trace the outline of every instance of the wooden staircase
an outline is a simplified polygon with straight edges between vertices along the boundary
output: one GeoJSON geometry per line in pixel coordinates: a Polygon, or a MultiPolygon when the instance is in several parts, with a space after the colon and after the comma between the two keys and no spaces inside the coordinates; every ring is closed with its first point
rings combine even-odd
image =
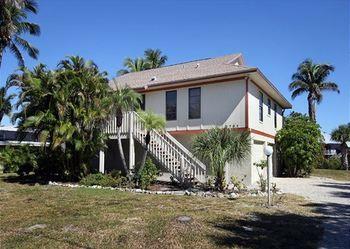
{"type": "MultiPolygon", "coordinates": [[[[175,179],[181,183],[192,182],[190,183],[199,182],[204,183],[206,180],[206,166],[200,161],[187,149],[172,136],[167,132],[160,133],[156,131],[151,131],[151,141],[148,148],[149,152],[166,171],[170,172],[174,179],[175,179]]],[[[145,146],[145,141],[146,131],[143,124],[142,119],[136,112],[129,112],[124,114],[124,120],[121,128],[121,132],[124,137],[128,137],[132,136],[132,138],[137,140],[142,146],[145,146]]],[[[106,133],[113,137],[117,135],[116,118],[112,117],[109,121],[105,129],[106,133]]]]}

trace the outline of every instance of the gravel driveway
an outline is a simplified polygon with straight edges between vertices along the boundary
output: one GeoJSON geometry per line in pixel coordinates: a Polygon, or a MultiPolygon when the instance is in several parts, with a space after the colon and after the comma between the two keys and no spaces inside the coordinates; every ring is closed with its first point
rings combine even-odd
{"type": "Polygon", "coordinates": [[[327,217],[324,222],[324,236],[319,248],[335,248],[333,249],[344,248],[350,249],[350,182],[337,181],[327,178],[312,177],[308,178],[274,178],[273,180],[282,191],[286,193],[290,193],[303,196],[314,203],[316,209],[327,217]]]}

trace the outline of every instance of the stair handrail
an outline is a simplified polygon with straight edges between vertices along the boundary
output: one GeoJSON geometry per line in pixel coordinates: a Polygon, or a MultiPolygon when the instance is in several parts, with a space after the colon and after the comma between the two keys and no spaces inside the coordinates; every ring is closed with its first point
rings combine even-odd
{"type": "MultiPolygon", "coordinates": [[[[197,165],[201,167],[203,171],[206,171],[206,167],[204,163],[203,163],[199,160],[184,146],[179,142],[169,133],[165,130],[163,133],[163,136],[156,131],[155,130],[151,131],[155,133],[159,136],[163,138],[164,138],[164,136],[170,141],[167,141],[172,143],[176,146],[170,146],[174,149],[179,153],[182,155],[186,156],[185,159],[185,160],[189,162],[194,161],[197,165]]],[[[136,116],[138,119],[143,120],[142,118],[137,112],[133,111],[132,110],[132,114],[136,116]]]]}

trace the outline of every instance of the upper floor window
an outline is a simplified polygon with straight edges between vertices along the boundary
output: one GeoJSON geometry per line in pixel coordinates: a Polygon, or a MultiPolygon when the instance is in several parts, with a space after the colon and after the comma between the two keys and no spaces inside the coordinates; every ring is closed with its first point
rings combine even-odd
{"type": "Polygon", "coordinates": [[[259,99],[259,119],[262,123],[263,121],[263,93],[261,92],[259,92],[259,96],[260,94],[259,99]]]}
{"type": "Polygon", "coordinates": [[[140,106],[140,109],[144,111],[145,111],[146,104],[145,100],[146,102],[145,95],[146,94],[142,94],[141,97],[140,104],[139,102],[140,106]]]}
{"type": "Polygon", "coordinates": [[[189,91],[189,109],[188,111],[189,115],[189,119],[199,119],[201,116],[201,88],[197,87],[199,88],[190,88],[189,91]]]}
{"type": "Polygon", "coordinates": [[[176,120],[177,118],[177,91],[175,90],[173,91],[167,91],[166,94],[166,120],[176,120]]]}
{"type": "Polygon", "coordinates": [[[277,116],[278,108],[276,103],[274,103],[274,127],[277,128],[277,116]]]}
{"type": "Polygon", "coordinates": [[[271,100],[272,99],[268,98],[268,115],[271,115],[271,100]]]}

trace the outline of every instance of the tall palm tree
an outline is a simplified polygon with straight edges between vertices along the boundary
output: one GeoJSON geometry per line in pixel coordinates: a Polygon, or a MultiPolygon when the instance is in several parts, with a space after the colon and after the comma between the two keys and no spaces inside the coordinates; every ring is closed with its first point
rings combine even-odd
{"type": "Polygon", "coordinates": [[[128,111],[133,110],[139,107],[139,104],[141,100],[141,95],[131,89],[127,87],[120,87],[116,85],[116,89],[112,94],[112,107],[115,113],[116,117],[118,132],[117,136],[118,138],[118,146],[123,166],[127,176],[130,181],[130,173],[126,163],[124,152],[122,145],[121,136],[121,128],[123,119],[123,115],[128,111]]]}
{"type": "Polygon", "coordinates": [[[162,53],[160,49],[147,49],[146,51],[145,49],[144,55],[147,62],[148,62],[151,69],[156,68],[162,67],[166,62],[168,58],[166,55],[162,55],[162,53]]]}
{"type": "MultiPolygon", "coordinates": [[[[162,132],[164,130],[166,122],[164,118],[164,117],[161,116],[156,114],[151,111],[141,111],[137,113],[139,114],[141,118],[141,122],[143,123],[145,131],[146,131],[145,142],[144,151],[140,167],[138,171],[140,173],[145,165],[148,152],[149,145],[151,141],[151,131],[153,130],[162,132]]],[[[137,184],[138,186],[138,182],[139,176],[138,174],[137,180],[137,184]]]]}
{"type": "Polygon", "coordinates": [[[19,66],[24,66],[24,59],[21,50],[26,51],[31,58],[37,59],[38,53],[39,55],[39,50],[33,46],[26,40],[21,37],[23,35],[27,33],[36,36],[40,35],[40,27],[36,24],[27,21],[28,15],[30,13],[37,14],[37,4],[35,0],[0,0],[0,68],[4,51],[6,48],[17,58],[19,66]]]}
{"type": "Polygon", "coordinates": [[[294,99],[298,96],[304,93],[308,94],[307,101],[308,99],[308,108],[309,116],[311,120],[316,121],[316,103],[318,104],[322,101],[323,97],[323,92],[327,90],[331,91],[335,91],[339,93],[339,89],[337,83],[327,81],[327,77],[334,71],[334,66],[327,64],[314,64],[312,60],[308,59],[299,65],[296,73],[292,77],[293,82],[289,83],[289,90],[292,91],[292,99],[294,99]]]}
{"type": "Polygon", "coordinates": [[[117,75],[123,75],[132,72],[137,72],[146,70],[150,68],[149,62],[142,58],[131,59],[133,58],[126,58],[124,61],[123,66],[124,64],[125,69],[122,69],[117,72],[117,75]]]}
{"type": "Polygon", "coordinates": [[[342,147],[342,152],[341,150],[342,158],[342,164],[344,168],[344,169],[349,170],[348,155],[348,148],[346,143],[349,142],[350,142],[350,123],[347,124],[338,126],[338,128],[333,130],[331,133],[331,139],[334,141],[340,142],[342,147]]]}
{"type": "Polygon", "coordinates": [[[89,71],[92,73],[105,77],[108,74],[105,72],[100,72],[98,66],[91,60],[85,60],[83,57],[79,56],[67,56],[66,59],[60,61],[57,66],[59,70],[71,70],[77,72],[81,71],[79,72],[89,71]]]}
{"type": "Polygon", "coordinates": [[[10,115],[12,110],[11,100],[14,98],[14,95],[10,95],[6,96],[7,94],[7,88],[5,87],[1,87],[0,90],[0,125],[2,120],[5,114],[6,115],[10,115]]]}
{"type": "Polygon", "coordinates": [[[225,186],[224,187],[225,167],[226,163],[233,161],[239,162],[245,158],[248,154],[250,150],[250,140],[248,132],[244,132],[240,133],[235,131],[228,128],[214,128],[206,132],[201,134],[196,137],[193,143],[192,147],[194,154],[204,160],[209,162],[211,168],[211,172],[215,174],[215,187],[220,191],[224,190],[225,186]]]}

